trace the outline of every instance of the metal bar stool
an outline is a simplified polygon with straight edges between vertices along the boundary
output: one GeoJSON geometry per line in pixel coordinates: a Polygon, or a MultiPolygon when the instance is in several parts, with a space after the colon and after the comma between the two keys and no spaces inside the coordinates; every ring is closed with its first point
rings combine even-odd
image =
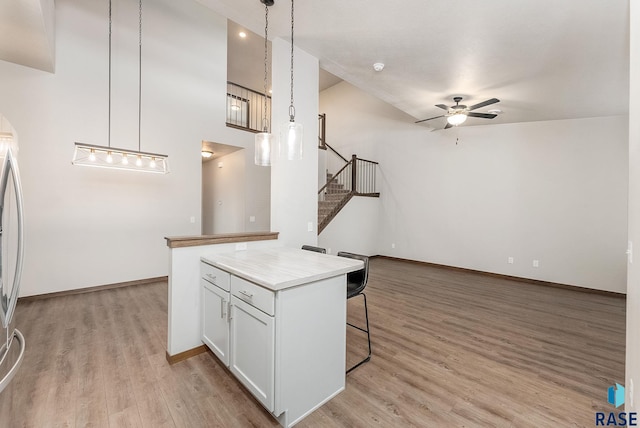
{"type": "Polygon", "coordinates": [[[366,325],[366,329],[360,327],[347,322],[348,325],[361,331],[367,333],[368,349],[368,355],[361,361],[347,370],[347,374],[356,368],[369,361],[371,357],[371,345],[367,301],[364,291],[367,284],[369,265],[369,256],[346,252],[338,252],[337,256],[361,260],[364,262],[364,268],[358,271],[352,272],[347,274],[347,300],[354,297],[361,295],[364,299],[366,325]]]}

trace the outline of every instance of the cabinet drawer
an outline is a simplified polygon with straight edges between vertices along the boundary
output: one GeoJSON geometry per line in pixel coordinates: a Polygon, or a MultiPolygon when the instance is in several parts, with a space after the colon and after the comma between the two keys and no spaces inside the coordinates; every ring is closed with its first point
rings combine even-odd
{"type": "Polygon", "coordinates": [[[269,315],[273,316],[275,311],[275,294],[270,290],[235,276],[231,276],[231,294],[246,302],[269,315]]]}
{"type": "Polygon", "coordinates": [[[207,281],[221,288],[226,291],[230,291],[230,274],[206,263],[202,262],[201,265],[201,277],[207,281]]]}

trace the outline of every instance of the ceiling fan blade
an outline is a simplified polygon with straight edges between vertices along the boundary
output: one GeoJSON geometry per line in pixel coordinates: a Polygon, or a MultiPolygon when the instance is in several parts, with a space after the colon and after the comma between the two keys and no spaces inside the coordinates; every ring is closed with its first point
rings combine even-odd
{"type": "Polygon", "coordinates": [[[445,116],[443,115],[439,116],[433,117],[426,119],[420,120],[413,123],[419,123],[427,121],[434,119],[441,118],[445,116]]]}
{"type": "Polygon", "coordinates": [[[446,127],[445,125],[444,129],[448,129],[454,126],[452,125],[451,124],[447,122],[446,127]]]}
{"type": "Polygon", "coordinates": [[[435,106],[438,107],[444,110],[449,110],[449,107],[443,104],[439,104],[435,106]]]}
{"type": "Polygon", "coordinates": [[[496,98],[493,98],[477,104],[476,104],[470,107],[469,108],[468,110],[470,111],[483,107],[496,103],[498,103],[500,100],[496,98]]]}
{"type": "Polygon", "coordinates": [[[474,117],[488,119],[492,119],[496,117],[497,115],[498,114],[482,113],[469,112],[467,115],[469,117],[474,117]]]}

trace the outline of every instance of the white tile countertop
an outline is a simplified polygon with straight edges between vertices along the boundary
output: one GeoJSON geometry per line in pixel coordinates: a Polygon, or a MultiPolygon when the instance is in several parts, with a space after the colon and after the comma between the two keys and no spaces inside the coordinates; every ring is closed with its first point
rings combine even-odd
{"type": "Polygon", "coordinates": [[[363,261],[297,249],[281,247],[277,248],[238,251],[201,257],[201,261],[209,264],[274,291],[280,290],[362,269],[364,265],[363,261]]]}

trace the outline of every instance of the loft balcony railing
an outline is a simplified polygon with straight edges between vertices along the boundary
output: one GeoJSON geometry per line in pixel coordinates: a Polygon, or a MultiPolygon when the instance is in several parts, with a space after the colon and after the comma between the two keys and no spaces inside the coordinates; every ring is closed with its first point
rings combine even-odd
{"type": "MultiPolygon", "coordinates": [[[[265,99],[264,94],[231,82],[227,82],[226,119],[226,125],[232,127],[252,132],[263,132],[263,119],[265,111],[265,99]]],[[[266,109],[266,116],[270,124],[271,114],[271,97],[267,96],[266,109]]],[[[270,131],[270,125],[267,130],[270,131]]]]}

